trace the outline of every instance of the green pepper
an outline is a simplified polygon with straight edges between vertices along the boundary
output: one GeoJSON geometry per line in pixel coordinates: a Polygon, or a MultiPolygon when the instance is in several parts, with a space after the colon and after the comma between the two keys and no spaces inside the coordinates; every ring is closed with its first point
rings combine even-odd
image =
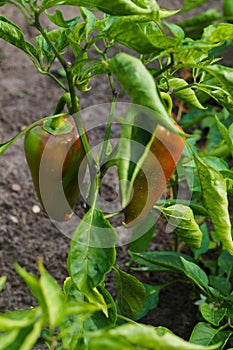
{"type": "Polygon", "coordinates": [[[72,215],[79,193],[79,186],[78,179],[84,175],[85,167],[86,164],[84,160],[83,166],[80,167],[85,155],[81,140],[77,131],[73,118],[71,117],[62,116],[38,125],[32,128],[26,133],[24,141],[24,147],[26,159],[30,170],[34,186],[38,197],[43,207],[51,218],[59,221],[68,220],[72,215]]]}
{"type": "MultiPolygon", "coordinates": [[[[125,222],[126,227],[130,227],[137,224],[144,219],[160,197],[176,167],[178,161],[182,153],[185,143],[184,139],[180,136],[169,131],[162,126],[158,125],[155,130],[150,147],[149,151],[145,158],[135,179],[133,185],[133,192],[128,205],[124,208],[125,222]]],[[[178,129],[183,132],[181,128],[176,124],[175,124],[178,129]]]]}

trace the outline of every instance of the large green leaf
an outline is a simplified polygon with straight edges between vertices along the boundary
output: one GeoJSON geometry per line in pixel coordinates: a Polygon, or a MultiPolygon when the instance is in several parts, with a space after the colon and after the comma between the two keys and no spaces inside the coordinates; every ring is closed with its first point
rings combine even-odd
{"type": "Polygon", "coordinates": [[[146,296],[146,292],[144,287],[142,283],[138,280],[134,276],[123,271],[119,267],[115,267],[114,272],[114,277],[116,285],[117,298],[120,309],[123,315],[133,319],[136,315],[140,312],[144,305],[144,301],[146,296]]]}
{"type": "Polygon", "coordinates": [[[171,37],[163,35],[156,24],[150,21],[148,22],[140,22],[140,18],[134,18],[138,16],[128,16],[126,17],[111,17],[104,23],[105,25],[102,32],[107,38],[111,38],[120,43],[142,54],[148,54],[153,52],[155,55],[155,52],[159,53],[164,50],[175,47],[177,44],[177,40],[171,37]]]}
{"type": "Polygon", "coordinates": [[[114,229],[108,221],[104,217],[102,212],[94,208],[90,208],[78,226],[72,238],[67,264],[70,275],[78,290],[84,294],[88,299],[89,301],[103,306],[103,308],[107,314],[107,307],[101,294],[96,287],[102,283],[106,274],[111,270],[115,261],[115,245],[117,237],[114,229]]]}
{"type": "Polygon", "coordinates": [[[228,206],[227,189],[226,182],[221,173],[217,170],[201,159],[196,155],[194,155],[194,158],[201,186],[203,199],[205,206],[208,211],[210,217],[215,228],[217,234],[225,249],[231,254],[233,254],[233,244],[231,232],[231,224],[228,210],[228,206]]]}
{"type": "Polygon", "coordinates": [[[41,11],[51,7],[63,5],[69,5],[86,7],[95,10],[99,10],[112,15],[137,15],[150,14],[156,10],[158,10],[158,4],[152,0],[116,0],[112,2],[101,0],[42,0],[42,7],[41,11]]]}
{"type": "Polygon", "coordinates": [[[140,324],[126,324],[115,328],[99,334],[91,339],[90,344],[90,350],[101,350],[106,349],[117,350],[121,349],[128,350],[138,349],[143,350],[149,350],[153,349],[160,350],[206,350],[215,349],[218,347],[215,345],[208,347],[201,345],[196,345],[188,342],[182,339],[161,327],[155,328],[154,327],[140,324]]]}

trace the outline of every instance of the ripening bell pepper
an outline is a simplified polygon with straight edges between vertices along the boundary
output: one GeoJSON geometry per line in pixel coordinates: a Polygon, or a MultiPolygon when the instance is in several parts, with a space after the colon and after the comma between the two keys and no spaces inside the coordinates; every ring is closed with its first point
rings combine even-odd
{"type": "MultiPolygon", "coordinates": [[[[185,143],[183,137],[170,132],[163,127],[158,125],[155,130],[148,154],[146,156],[134,181],[132,194],[128,205],[124,208],[125,222],[126,227],[130,227],[135,225],[144,219],[160,197],[176,167],[178,161],[182,153],[185,143]]],[[[176,127],[182,132],[182,130],[176,123],[176,127]]]]}
{"type": "Polygon", "coordinates": [[[32,128],[26,133],[24,141],[24,147],[26,159],[31,172],[33,183],[38,197],[43,207],[51,218],[59,221],[68,220],[72,215],[79,193],[79,179],[82,179],[84,175],[86,164],[84,160],[85,154],[79,135],[72,117],[61,116],[55,120],[45,122],[32,128]]]}

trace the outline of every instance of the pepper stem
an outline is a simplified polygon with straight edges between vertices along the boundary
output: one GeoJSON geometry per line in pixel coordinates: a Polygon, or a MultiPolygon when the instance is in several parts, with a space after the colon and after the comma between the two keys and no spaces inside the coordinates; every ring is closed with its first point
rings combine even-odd
{"type": "Polygon", "coordinates": [[[172,99],[170,95],[164,92],[162,92],[160,93],[162,98],[166,103],[168,115],[172,118],[172,111],[173,103],[172,99]]]}

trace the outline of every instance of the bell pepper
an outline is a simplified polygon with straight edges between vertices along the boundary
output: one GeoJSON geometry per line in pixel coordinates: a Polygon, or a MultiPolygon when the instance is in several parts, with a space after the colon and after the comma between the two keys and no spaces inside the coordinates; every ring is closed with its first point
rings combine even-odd
{"type": "Polygon", "coordinates": [[[51,218],[59,221],[68,220],[72,215],[79,193],[79,184],[78,180],[84,176],[86,162],[80,167],[85,155],[81,140],[72,117],[62,116],[40,124],[32,128],[25,134],[24,145],[25,155],[31,174],[34,186],[38,197],[43,207],[51,218]]]}
{"type": "MultiPolygon", "coordinates": [[[[185,143],[184,138],[169,131],[162,126],[158,125],[155,130],[148,154],[147,154],[133,183],[133,192],[130,201],[123,211],[125,216],[125,226],[130,227],[135,225],[144,219],[160,197],[176,167],[178,161],[182,153],[185,143]]],[[[176,124],[175,124],[178,129],[183,132],[181,128],[176,124]]]]}

